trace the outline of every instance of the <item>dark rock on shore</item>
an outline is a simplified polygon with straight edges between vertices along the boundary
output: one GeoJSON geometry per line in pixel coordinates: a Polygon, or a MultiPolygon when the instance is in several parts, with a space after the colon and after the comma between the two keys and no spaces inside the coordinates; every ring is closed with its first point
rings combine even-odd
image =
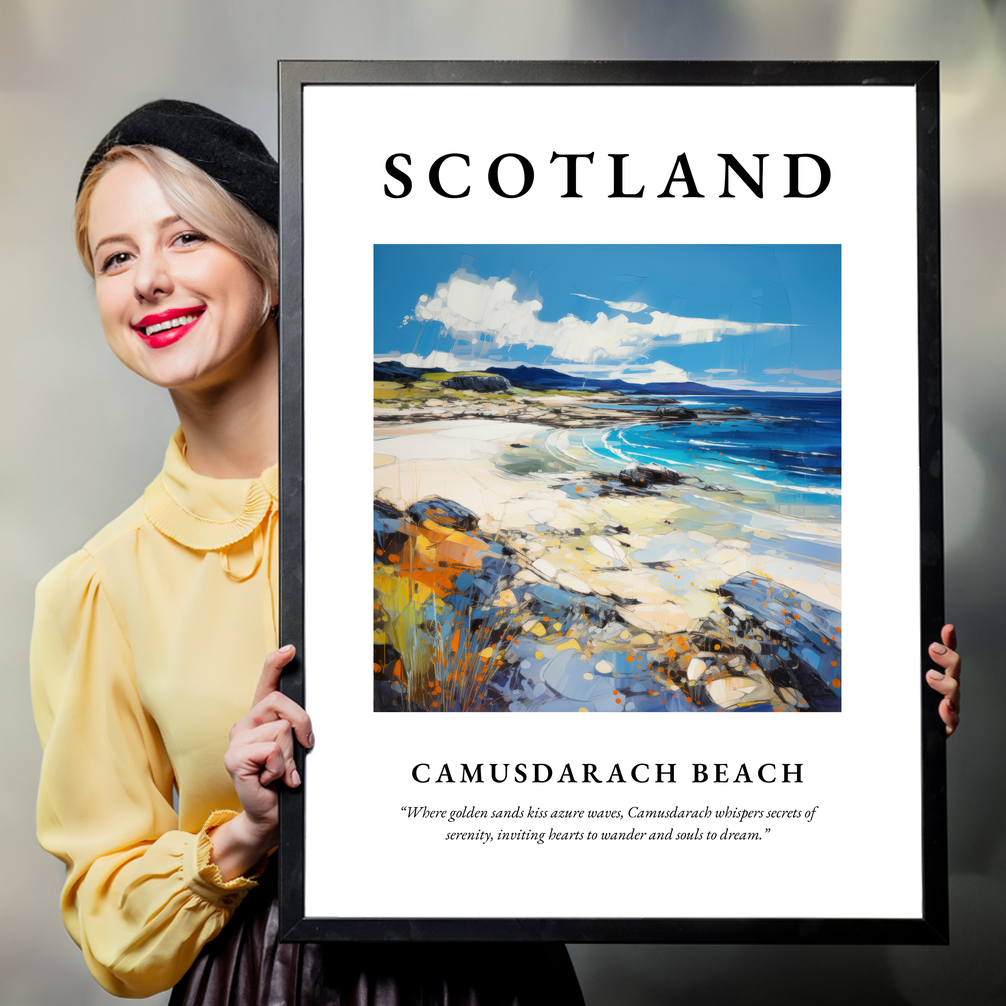
{"type": "Polygon", "coordinates": [[[802,696],[802,708],[821,711],[837,711],[841,709],[840,686],[840,613],[794,591],[780,592],[776,583],[756,574],[746,574],[725,583],[718,592],[745,611],[744,633],[758,633],[761,638],[759,662],[774,686],[792,688],[802,696]]]}
{"type": "Polygon", "coordinates": [[[694,411],[681,406],[665,406],[656,408],[656,415],[663,419],[680,420],[692,420],[698,418],[698,414],[694,411]]]}
{"type": "Polygon", "coordinates": [[[750,411],[740,406],[735,406],[724,409],[721,414],[726,415],[751,415],[750,411]]]}
{"type": "Polygon", "coordinates": [[[658,484],[679,485],[685,481],[685,477],[675,470],[657,465],[634,465],[619,472],[618,478],[623,484],[636,486],[658,484]]]}
{"type": "Polygon", "coordinates": [[[608,392],[607,394],[614,395],[618,395],[625,398],[625,400],[635,406],[667,406],[680,404],[678,399],[666,396],[657,397],[637,396],[639,395],[627,396],[620,392],[608,392]]]}
{"type": "Polygon", "coordinates": [[[374,513],[375,527],[379,526],[383,529],[390,529],[391,526],[402,519],[402,512],[392,504],[382,499],[375,497],[374,502],[374,513]]]}
{"type": "MultiPolygon", "coordinates": [[[[429,497],[414,503],[406,512],[418,525],[427,520],[438,526],[463,531],[475,531],[478,527],[478,517],[458,503],[438,497],[429,497]]],[[[377,506],[378,501],[375,501],[375,513],[377,506]]]]}
{"type": "Polygon", "coordinates": [[[487,375],[482,376],[474,375],[461,375],[450,378],[442,382],[443,387],[455,390],[465,390],[483,393],[498,393],[510,391],[511,387],[509,380],[499,375],[487,375]]]}

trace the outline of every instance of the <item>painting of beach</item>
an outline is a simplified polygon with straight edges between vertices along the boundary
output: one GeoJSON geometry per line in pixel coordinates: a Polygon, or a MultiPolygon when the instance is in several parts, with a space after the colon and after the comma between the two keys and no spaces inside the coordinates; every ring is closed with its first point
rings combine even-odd
{"type": "Polygon", "coordinates": [[[841,248],[834,245],[398,245],[374,247],[374,709],[379,711],[514,712],[839,712],[842,692],[841,545],[841,248]]]}

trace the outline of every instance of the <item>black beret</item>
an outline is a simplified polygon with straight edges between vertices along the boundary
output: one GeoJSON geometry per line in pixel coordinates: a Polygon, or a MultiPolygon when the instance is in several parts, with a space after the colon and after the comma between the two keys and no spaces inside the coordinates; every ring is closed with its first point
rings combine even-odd
{"type": "Polygon", "coordinates": [[[228,118],[198,104],[174,99],[161,99],[144,105],[127,115],[109,131],[89,158],[78,185],[78,196],[89,173],[113,146],[149,145],[169,149],[199,167],[252,211],[276,228],[279,217],[279,166],[255,133],[228,118]]]}

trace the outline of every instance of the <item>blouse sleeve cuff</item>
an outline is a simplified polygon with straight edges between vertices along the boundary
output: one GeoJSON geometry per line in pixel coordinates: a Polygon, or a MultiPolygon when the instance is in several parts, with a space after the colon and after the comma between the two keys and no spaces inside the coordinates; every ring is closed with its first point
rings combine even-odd
{"type": "Polygon", "coordinates": [[[268,856],[264,857],[247,875],[224,881],[216,864],[211,862],[212,844],[208,831],[236,817],[238,812],[231,810],[221,810],[211,814],[194,840],[186,845],[183,860],[183,878],[188,888],[206,901],[218,907],[231,910],[241,903],[248,891],[258,886],[256,880],[264,871],[268,864],[268,856]]]}

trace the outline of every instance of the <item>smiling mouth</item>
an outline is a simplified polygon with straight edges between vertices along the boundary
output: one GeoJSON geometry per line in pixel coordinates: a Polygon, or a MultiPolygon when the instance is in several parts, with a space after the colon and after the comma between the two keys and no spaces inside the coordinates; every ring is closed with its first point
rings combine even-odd
{"type": "Polygon", "coordinates": [[[143,337],[148,339],[157,334],[192,324],[199,318],[205,309],[201,308],[194,310],[190,310],[184,313],[171,313],[171,316],[145,326],[141,324],[134,326],[134,330],[143,337]]]}

